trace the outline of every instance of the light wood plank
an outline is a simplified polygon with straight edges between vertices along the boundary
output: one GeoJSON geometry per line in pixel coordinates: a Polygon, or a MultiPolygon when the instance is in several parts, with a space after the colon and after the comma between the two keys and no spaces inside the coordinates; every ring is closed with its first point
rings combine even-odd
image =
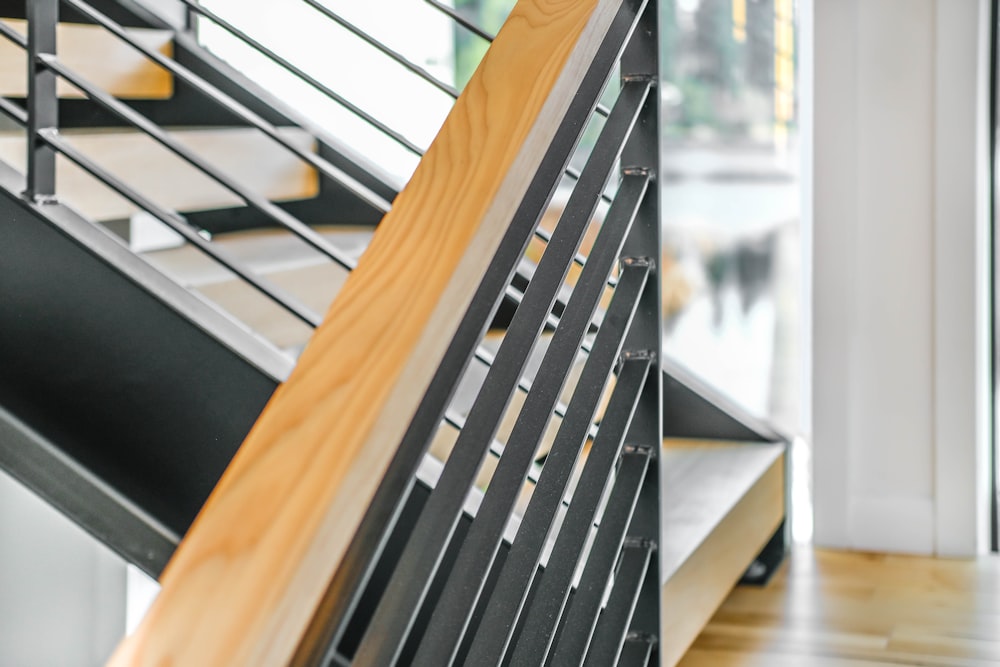
{"type": "MultiPolygon", "coordinates": [[[[167,99],[173,95],[173,77],[168,71],[146,59],[143,55],[99,26],[61,23],[57,29],[57,47],[59,60],[91,82],[117,97],[131,99],[167,99]]],[[[27,97],[27,63],[25,50],[7,40],[0,37],[0,95],[10,97],[27,97]]],[[[128,33],[144,45],[168,57],[172,57],[173,48],[171,31],[137,28],[128,28],[128,33]]],[[[85,98],[83,93],[60,78],[56,93],[63,98],[85,98]]],[[[2,19],[5,24],[22,34],[26,34],[26,21],[21,19],[2,19]]]]}
{"type": "Polygon", "coordinates": [[[662,577],[661,664],[670,667],[676,665],[712,615],[777,528],[784,515],[784,455],[782,446],[758,445],[710,445],[689,443],[663,447],[663,520],[662,577]]]}
{"type": "MultiPolygon", "coordinates": [[[[294,352],[301,350],[312,335],[314,330],[192,246],[184,245],[179,247],[143,253],[145,259],[176,282],[204,296],[252,330],[280,348],[294,352]]],[[[325,313],[347,278],[347,271],[310,247],[287,231],[271,229],[217,235],[212,240],[242,265],[281,288],[317,313],[325,313]]],[[[372,228],[336,227],[315,227],[328,241],[347,254],[357,258],[372,236],[372,228]]]]}
{"type": "Polygon", "coordinates": [[[820,665],[826,667],[855,667],[859,665],[924,665],[932,667],[983,667],[1000,665],[1000,612],[996,606],[1000,593],[1000,558],[994,556],[965,560],[951,560],[866,553],[813,550],[803,547],[796,550],[766,588],[739,587],[731,593],[681,662],[679,667],[783,665],[820,665]]]}
{"type": "Polygon", "coordinates": [[[520,0],[438,135],[383,223],[287,382],[279,389],[206,504],[162,577],[163,589],[136,634],[121,646],[110,664],[154,667],[168,664],[213,667],[286,664],[353,534],[377,485],[507,226],[621,0],[520,0]]]}
{"type": "Polygon", "coordinates": [[[781,457],[784,449],[782,445],[747,444],[719,441],[666,439],[663,450],[663,476],[662,483],[665,500],[662,517],[665,542],[661,550],[661,577],[665,580],[672,576],[712,534],[720,520],[731,512],[759,482],[781,457]]]}
{"type": "MultiPolygon", "coordinates": [[[[76,147],[102,167],[161,206],[182,210],[202,210],[242,205],[241,199],[145,135],[134,131],[91,131],[71,130],[62,132],[76,147]]],[[[318,178],[315,171],[291,153],[253,128],[215,128],[171,131],[173,137],[244,187],[272,200],[285,200],[313,197],[318,191],[318,178]]],[[[61,200],[92,220],[124,220],[137,211],[136,207],[97,181],[82,169],[60,155],[57,160],[57,191],[61,200]]],[[[26,168],[26,146],[23,134],[0,135],[0,159],[23,172],[26,168]]],[[[303,130],[284,127],[280,133],[297,145],[309,151],[315,148],[315,140],[303,130]]]]}

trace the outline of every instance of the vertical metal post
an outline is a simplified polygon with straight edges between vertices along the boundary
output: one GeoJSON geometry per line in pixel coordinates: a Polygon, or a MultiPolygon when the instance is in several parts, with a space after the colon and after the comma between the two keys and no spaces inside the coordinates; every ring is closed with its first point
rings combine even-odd
{"type": "Polygon", "coordinates": [[[1000,86],[1000,14],[1000,1],[992,0],[990,16],[991,24],[990,35],[989,148],[989,182],[991,186],[988,199],[989,213],[989,223],[988,227],[990,254],[988,265],[990,290],[989,317],[992,343],[989,356],[990,370],[990,457],[990,550],[995,553],[1000,552],[1000,446],[997,441],[1000,436],[1000,423],[996,409],[998,394],[1000,390],[1000,324],[1000,273],[997,269],[997,263],[1000,256],[1000,235],[998,231],[997,181],[998,167],[998,126],[1000,119],[998,112],[998,90],[1000,86]]]}
{"type": "Polygon", "coordinates": [[[199,16],[197,10],[189,6],[185,5],[184,8],[184,30],[193,35],[196,39],[198,38],[199,16]]]}
{"type": "MultiPolygon", "coordinates": [[[[628,532],[628,539],[647,542],[655,549],[662,541],[660,479],[662,431],[661,306],[660,258],[661,254],[660,204],[661,188],[658,177],[661,172],[660,155],[661,140],[659,124],[660,114],[658,3],[649,2],[621,61],[621,74],[624,79],[649,76],[656,84],[622,153],[622,170],[647,169],[653,171],[653,179],[623,251],[623,257],[646,257],[653,261],[653,271],[646,284],[625,348],[634,351],[647,350],[655,354],[654,364],[647,377],[626,441],[628,445],[649,446],[654,454],[644,481],[628,532]]],[[[659,664],[658,640],[660,636],[660,554],[654,550],[627,633],[647,639],[653,646],[650,664],[659,664]]]]}
{"type": "Polygon", "coordinates": [[[58,128],[58,100],[56,90],[57,75],[43,63],[43,56],[56,54],[56,27],[58,22],[59,0],[29,0],[25,6],[28,25],[28,90],[27,109],[28,115],[27,138],[27,188],[24,196],[38,203],[47,203],[55,200],[55,151],[41,139],[40,131],[58,128]]]}

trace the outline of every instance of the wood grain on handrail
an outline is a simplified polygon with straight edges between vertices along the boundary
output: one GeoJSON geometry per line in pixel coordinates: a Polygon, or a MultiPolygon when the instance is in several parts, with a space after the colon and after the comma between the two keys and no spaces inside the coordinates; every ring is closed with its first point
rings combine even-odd
{"type": "Polygon", "coordinates": [[[122,644],[109,664],[119,667],[287,665],[344,552],[460,320],[622,0],[520,0],[414,174],[375,233],[371,245],[344,286],[288,381],[278,389],[205,505],[162,577],[162,590],[137,632],[122,644]]]}

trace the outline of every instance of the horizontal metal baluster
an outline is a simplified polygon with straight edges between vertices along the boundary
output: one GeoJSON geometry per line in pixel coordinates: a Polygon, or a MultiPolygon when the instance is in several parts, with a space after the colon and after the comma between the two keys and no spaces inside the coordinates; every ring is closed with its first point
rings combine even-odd
{"type": "MultiPolygon", "coordinates": [[[[450,664],[461,641],[467,620],[473,609],[502,539],[505,528],[519,496],[550,415],[553,402],[561,390],[578,345],[589,323],[587,308],[596,305],[597,296],[580,289],[581,298],[574,303],[552,342],[542,363],[539,382],[528,397],[514,427],[507,447],[495,471],[459,554],[454,570],[443,592],[415,659],[414,665],[434,666],[450,664]]],[[[600,353],[591,356],[569,408],[570,413],[559,430],[559,437],[571,431],[581,447],[594,417],[606,382],[618,357],[621,343],[635,310],[648,270],[647,266],[633,266],[626,269],[627,288],[616,292],[607,324],[598,335],[600,353]]],[[[503,589],[522,582],[503,578],[503,589]]],[[[472,664],[487,664],[476,656],[472,664]]],[[[612,258],[610,264],[618,249],[610,247],[612,258]]],[[[595,273],[592,278],[595,283],[602,278],[595,273]]]]}
{"type": "MultiPolygon", "coordinates": [[[[615,463],[619,459],[625,437],[636,409],[641,391],[651,366],[651,359],[641,357],[627,359],[620,373],[604,420],[589,453],[571,502],[549,557],[549,563],[557,563],[559,567],[547,569],[541,580],[539,594],[532,605],[520,613],[525,619],[525,630],[514,649],[516,657],[545,656],[573,583],[573,576],[580,560],[615,463]]],[[[516,609],[520,601],[515,599],[503,602],[509,619],[510,609],[516,609]]],[[[511,564],[517,544],[517,539],[507,560],[511,564]]],[[[534,555],[521,553],[516,557],[521,561],[534,555]]],[[[501,622],[510,622],[502,617],[501,622]]]]}
{"type": "Polygon", "coordinates": [[[356,264],[354,259],[332,244],[328,240],[287,212],[252,190],[244,187],[216,168],[171,136],[159,126],[75,73],[53,57],[40,56],[41,61],[54,71],[87,94],[89,98],[103,108],[129,123],[193,166],[199,171],[241,198],[249,205],[291,232],[300,239],[344,268],[352,271],[356,264]]]}
{"type": "Polygon", "coordinates": [[[572,602],[566,611],[565,627],[558,646],[554,646],[553,665],[578,667],[581,663],[590,640],[605,591],[621,552],[629,524],[650,459],[651,450],[646,447],[626,448],[615,482],[572,602]]]}
{"type": "Polygon", "coordinates": [[[0,36],[4,37],[15,44],[27,49],[28,45],[28,41],[27,38],[9,26],[0,21],[0,36]]]}
{"type": "MultiPolygon", "coordinates": [[[[507,550],[503,548],[499,549],[488,574],[480,601],[470,613],[469,618],[469,628],[476,628],[481,621],[483,612],[485,608],[485,599],[495,588],[497,584],[499,573],[505,561],[507,550]]],[[[458,649],[455,662],[460,665],[470,664],[466,658],[468,647],[468,643],[464,642],[458,649]]]]}
{"type": "MultiPolygon", "coordinates": [[[[505,290],[505,295],[512,299],[518,306],[523,298],[523,293],[515,287],[509,285],[505,290]]],[[[554,313],[550,313],[547,317],[546,322],[546,326],[554,330],[558,327],[560,320],[554,313]]],[[[591,351],[590,342],[585,342],[581,348],[581,351],[587,354],[591,351]]],[[[608,286],[613,286],[609,279],[608,286]]],[[[614,284],[617,285],[617,278],[614,284]]],[[[488,365],[492,365],[491,361],[488,365]]]]}
{"type": "MultiPolygon", "coordinates": [[[[614,583],[607,603],[601,612],[583,663],[583,667],[605,667],[618,664],[638,598],[649,563],[656,551],[654,546],[648,543],[630,544],[626,542],[614,583]]],[[[580,665],[578,652],[573,651],[568,652],[569,658],[561,658],[561,647],[557,648],[553,665],[580,665]]],[[[564,645],[577,644],[582,637],[566,637],[564,645]]]]}
{"type": "Polygon", "coordinates": [[[301,320],[312,327],[318,326],[322,318],[283,290],[246,269],[226,252],[205,239],[196,231],[177,213],[159,206],[126,185],[89,159],[53,130],[44,130],[39,133],[39,138],[127,200],[149,213],[182,236],[190,243],[301,320]]]}
{"type": "Polygon", "coordinates": [[[450,18],[458,24],[469,31],[488,42],[492,42],[495,38],[495,36],[463,16],[456,10],[436,0],[425,0],[425,2],[450,18]]]}
{"type": "Polygon", "coordinates": [[[26,125],[28,122],[28,115],[25,110],[3,97],[0,97],[0,111],[6,114],[22,125],[26,125]]]}
{"type": "Polygon", "coordinates": [[[421,603],[460,514],[465,497],[476,476],[539,334],[551,312],[553,304],[597,204],[597,194],[609,179],[623,142],[634,123],[635,116],[649,89],[649,82],[632,82],[619,98],[617,119],[606,124],[585,169],[581,184],[571,196],[553,236],[553,242],[543,255],[466,421],[463,429],[414,532],[415,537],[408,544],[356,657],[359,665],[388,665],[395,661],[412,623],[412,615],[421,603]]]}
{"type": "Polygon", "coordinates": [[[423,68],[409,60],[404,56],[342,17],[317,0],[303,0],[303,2],[381,52],[419,77],[453,98],[458,98],[458,91],[453,87],[441,81],[423,68]]]}
{"type": "MultiPolygon", "coordinates": [[[[330,173],[313,162],[319,159],[265,128],[269,123],[258,117],[258,123],[251,120],[257,115],[219,91],[213,96],[203,88],[211,85],[203,81],[201,86],[194,82],[199,77],[182,66],[136,41],[124,31],[118,32],[109,19],[105,27],[148,57],[200,90],[226,109],[234,113],[312,165],[356,194],[356,190],[339,178],[351,178],[327,162],[327,167],[341,176],[330,173]],[[230,106],[242,107],[242,112],[230,106]]],[[[306,73],[233,26],[217,15],[189,0],[181,0],[259,50],[267,56],[386,134],[417,155],[423,155],[424,150],[306,73]]],[[[25,48],[27,44],[26,38],[5,24],[0,23],[0,35],[25,48]]],[[[0,109],[13,117],[19,122],[26,123],[27,115],[18,113],[18,107],[0,98],[0,109]]],[[[373,207],[386,213],[391,205],[373,193],[369,194],[378,201],[361,196],[373,207]]],[[[565,171],[574,181],[579,179],[579,171],[569,166],[565,171]]],[[[89,10],[89,6],[70,0],[64,0],[81,11],[89,10]]],[[[535,234],[547,243],[550,239],[550,233],[538,229],[535,234]]],[[[587,259],[580,254],[573,261],[582,266],[587,259]]],[[[595,110],[605,116],[608,112],[605,107],[598,105],[595,110]]],[[[95,10],[91,10],[96,21],[100,15],[95,10]]],[[[602,195],[604,201],[611,201],[610,197],[602,195]]],[[[359,182],[356,187],[364,188],[359,182]]]]}
{"type": "MultiPolygon", "coordinates": [[[[594,349],[583,370],[567,414],[554,440],[521,523],[502,576],[505,583],[493,596],[486,613],[485,631],[478,634],[470,651],[473,663],[485,665],[491,658],[503,655],[535,569],[540,561],[545,542],[559,508],[565,503],[565,493],[581,449],[591,430],[595,411],[614,363],[617,358],[648,273],[648,267],[631,266],[625,268],[612,305],[631,302],[625,318],[610,309],[593,345],[594,349]]],[[[627,178],[604,227],[616,237],[613,241],[616,254],[627,235],[646,190],[648,178],[635,176],[627,178]]],[[[491,492],[497,480],[498,469],[487,495],[491,492]]],[[[612,405],[620,409],[620,400],[612,405]]],[[[615,429],[610,421],[607,428],[615,429]]]]}
{"type": "Polygon", "coordinates": [[[254,127],[316,169],[322,174],[334,181],[378,211],[385,213],[391,208],[390,203],[347,174],[319,156],[301,148],[280,134],[278,129],[245,106],[175,61],[143,44],[131,35],[120,25],[81,0],[62,0],[92,21],[101,26],[188,85],[222,108],[254,127]]]}
{"type": "Polygon", "coordinates": [[[180,0],[191,10],[205,17],[262,54],[315,89],[322,93],[364,120],[411,152],[419,156],[423,154],[423,150],[404,136],[348,100],[328,86],[275,52],[259,41],[214,12],[202,6],[193,0],[180,0]]]}
{"type": "MultiPolygon", "coordinates": [[[[214,12],[198,4],[193,0],[180,0],[194,11],[211,20],[305,82],[364,120],[417,156],[423,156],[425,151],[396,130],[394,130],[335,91],[261,43],[214,12]]],[[[580,175],[579,171],[569,166],[565,172],[571,179],[578,180],[580,175]]],[[[537,230],[535,235],[547,242],[550,235],[542,230],[537,230]]],[[[607,117],[609,111],[604,107],[599,104],[595,111],[607,117]]],[[[586,258],[579,254],[574,260],[582,266],[586,258]]],[[[602,198],[609,203],[612,198],[602,193],[602,198]]],[[[432,4],[434,0],[424,0],[432,4]]]]}

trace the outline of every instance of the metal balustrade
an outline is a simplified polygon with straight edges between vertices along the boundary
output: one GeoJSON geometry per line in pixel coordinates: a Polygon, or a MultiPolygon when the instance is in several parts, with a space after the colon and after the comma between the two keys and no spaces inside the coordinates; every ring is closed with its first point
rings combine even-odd
{"type": "MultiPolygon", "coordinates": [[[[657,546],[659,539],[658,451],[660,439],[659,302],[656,264],[659,242],[657,171],[657,81],[655,5],[626,1],[600,57],[596,59],[552,148],[507,236],[512,255],[525,243],[577,137],[573,134],[593,109],[620,54],[623,88],[536,270],[448,460],[398,560],[350,663],[357,665],[615,664],[624,650],[640,664],[655,663],[659,597],[657,546]],[[618,155],[621,159],[621,184],[569,300],[497,466],[471,523],[457,532],[462,510],[528,357],[542,328],[618,155]],[[616,259],[621,263],[613,297],[589,349],[587,362],[538,477],[529,477],[535,454],[575,355],[579,352],[616,259]],[[596,431],[574,493],[568,493],[606,384],[615,375],[608,411],[596,431]],[[534,481],[534,490],[511,543],[504,542],[517,498],[534,481]]],[[[357,554],[346,559],[354,594],[328,600],[302,653],[304,665],[335,663],[349,622],[367,591],[376,555],[400,509],[401,498],[481,332],[490,310],[504,290],[503,280],[485,280],[351,548],[357,554]]]]}
{"type": "MultiPolygon", "coordinates": [[[[55,45],[55,27],[58,22],[60,1],[105,29],[201,93],[206,99],[251,125],[313,167],[381,211],[389,211],[390,204],[323,159],[288,141],[273,125],[184,66],[141,43],[117,23],[83,0],[43,0],[28,2],[29,38],[0,23],[0,35],[27,49],[30,63],[29,92],[26,111],[0,96],[0,110],[28,127],[28,159],[27,195],[40,203],[56,198],[55,156],[58,152],[126,200],[179,234],[183,239],[307,326],[316,327],[322,318],[292,294],[247,267],[212,241],[210,234],[190,224],[180,212],[159,205],[105,169],[59,134],[55,82],[59,76],[86,94],[91,101],[186,161],[189,165],[243,200],[251,208],[350,272],[357,262],[293,215],[257,193],[241,185],[190,150],[150,120],[96,86],[59,60],[55,45]]],[[[216,22],[225,20],[191,0],[183,0],[190,11],[216,22]]],[[[487,368],[493,364],[491,353],[480,345],[473,358],[487,368]]],[[[461,429],[465,418],[451,410],[442,419],[454,428],[461,429]]],[[[523,294],[511,284],[504,293],[513,304],[519,304],[523,294]]],[[[532,234],[546,245],[552,241],[551,232],[537,226],[532,234]]],[[[581,173],[568,165],[563,171],[571,180],[579,180],[581,173]]],[[[233,33],[253,47],[262,46],[246,33],[233,33]]],[[[572,261],[582,268],[587,260],[583,253],[575,252],[572,261]]],[[[531,381],[523,376],[517,385],[522,392],[530,391],[531,381]]],[[[567,407],[560,400],[554,414],[563,418],[567,407]]],[[[499,458],[503,448],[495,442],[490,454],[499,458]]],[[[559,319],[553,313],[546,324],[552,329],[558,324],[559,319]]],[[[265,49],[261,52],[282,64],[280,56],[265,49]]],[[[613,197],[602,189],[601,200],[610,203],[613,197]]],[[[598,102],[595,113],[607,115],[608,111],[598,102]]],[[[553,312],[561,311],[565,305],[559,298],[553,312]]],[[[610,276],[607,283],[613,287],[618,278],[610,276]]],[[[373,39],[367,41],[377,47],[382,43],[373,39]]],[[[537,478],[537,469],[531,472],[531,479],[537,478]]]]}
{"type": "MultiPolygon", "coordinates": [[[[45,0],[29,3],[31,30],[37,30],[35,46],[8,27],[0,24],[0,35],[29,50],[29,61],[33,63],[27,113],[0,97],[0,110],[26,125],[34,110],[36,122],[29,130],[29,162],[28,193],[38,201],[55,196],[54,155],[58,151],[114,191],[181,235],[184,239],[303,322],[315,328],[320,319],[292,295],[252,272],[206,241],[207,233],[189,226],[180,213],[158,206],[100,167],[58,136],[57,118],[42,118],[55,112],[54,75],[62,77],[86,93],[90,100],[150,137],[243,200],[249,206],[347,270],[353,270],[355,260],[277,205],[241,186],[170,137],[168,133],[60,62],[54,52],[59,0],[45,0]]],[[[61,0],[194,88],[211,101],[256,128],[326,176],[384,213],[390,209],[390,204],[324,160],[285,139],[274,126],[185,67],[136,40],[124,28],[82,0],[61,0]]],[[[219,16],[191,0],[182,0],[190,11],[215,22],[290,71],[346,106],[387,134],[400,139],[421,156],[423,151],[374,118],[219,16]]],[[[550,233],[539,227],[534,234],[544,243],[550,242],[550,233]]],[[[489,354],[480,348],[475,359],[489,367],[489,354]]],[[[327,8],[320,13],[341,23],[349,23],[327,8]]],[[[511,286],[506,295],[515,303],[519,303],[520,293],[511,286]]],[[[583,267],[587,258],[577,252],[573,262],[583,267]]],[[[370,37],[365,40],[380,50],[386,45],[370,37]]],[[[567,166],[566,175],[578,180],[579,172],[567,166]]],[[[602,199],[609,203],[612,197],[602,192],[602,199]]],[[[387,54],[403,58],[386,47],[387,54]]],[[[351,23],[352,32],[363,32],[351,23]]]]}
{"type": "MultiPolygon", "coordinates": [[[[659,449],[661,426],[659,250],[657,9],[645,0],[625,0],[536,175],[374,499],[343,563],[349,595],[328,596],[301,646],[297,665],[343,664],[347,625],[357,621],[362,599],[371,601],[374,567],[387,557],[398,558],[393,572],[372,610],[351,665],[533,664],[573,665],[656,664],[659,629],[659,449]],[[400,555],[384,551],[426,451],[443,422],[459,429],[457,441],[400,555]],[[473,359],[489,370],[467,416],[449,409],[456,388],[473,359]],[[483,461],[492,454],[498,465],[468,528],[455,532],[483,461]],[[504,297],[518,305],[497,352],[482,346],[483,334],[504,297]],[[605,118],[600,135],[582,171],[567,167],[587,122],[595,113],[605,118]],[[537,226],[564,174],[577,182],[554,230],[537,226]],[[523,291],[510,283],[531,238],[542,239],[546,248],[523,291]],[[505,445],[495,441],[499,426],[516,391],[527,395],[505,445]],[[590,253],[579,249],[601,201],[611,204],[590,253]],[[537,373],[529,379],[524,369],[544,330],[553,332],[537,373]],[[516,503],[526,484],[534,488],[513,539],[506,539],[516,503]],[[541,439],[553,415],[563,420],[543,463],[536,457],[541,439]],[[616,67],[621,72],[621,91],[610,109],[599,100],[616,67]],[[569,373],[581,352],[587,358],[571,399],[561,401],[569,373]],[[567,299],[561,295],[571,265],[583,267],[567,299]],[[598,418],[603,396],[610,396],[603,419],[598,418]],[[606,309],[600,301],[608,289],[614,294],[606,309]],[[441,569],[447,553],[451,570],[441,569]]],[[[125,29],[82,0],[32,0],[27,5],[28,39],[0,24],[0,35],[28,49],[29,91],[26,110],[0,97],[0,110],[26,126],[28,142],[27,196],[42,205],[58,195],[54,162],[60,153],[304,322],[315,327],[321,318],[280,288],[242,266],[176,211],[159,206],[103,169],[59,134],[56,78],[70,82],[97,105],[142,132],[335,263],[350,271],[356,262],[290,213],[231,179],[133,109],[97,87],[59,60],[54,36],[61,1],[127,43],[210,100],[285,147],[304,162],[382,212],[391,205],[326,160],[289,142],[273,125],[180,64],[134,40],[125,29]]],[[[194,0],[181,0],[188,10],[222,27],[418,155],[423,149],[194,0]]],[[[451,96],[456,90],[315,0],[303,1],[451,96]]],[[[485,40],[493,38],[442,3],[424,0],[485,40]]]]}

